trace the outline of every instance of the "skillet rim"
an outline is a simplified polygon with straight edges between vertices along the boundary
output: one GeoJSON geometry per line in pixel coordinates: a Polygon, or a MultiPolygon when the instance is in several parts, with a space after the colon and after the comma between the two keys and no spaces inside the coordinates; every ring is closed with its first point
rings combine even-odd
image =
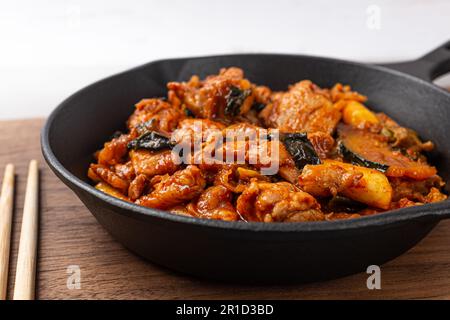
{"type": "Polygon", "coordinates": [[[145,207],[124,201],[97,190],[91,185],[78,178],[62,165],[54,154],[50,145],[49,135],[50,129],[57,116],[69,106],[71,101],[86,90],[120,75],[127,74],[151,65],[163,62],[209,59],[218,59],[228,57],[262,57],[260,56],[313,59],[336,63],[345,64],[363,69],[371,69],[390,74],[402,78],[406,78],[450,98],[449,92],[431,83],[403,72],[381,66],[319,56],[273,53],[246,53],[242,54],[230,54],[162,59],[155,60],[101,79],[80,89],[61,102],[49,115],[41,132],[41,149],[45,160],[54,173],[71,189],[79,196],[75,188],[80,189],[101,201],[103,205],[110,205],[119,209],[114,211],[122,215],[135,216],[140,219],[145,216],[173,222],[219,229],[253,232],[287,233],[292,232],[319,232],[345,230],[390,226],[419,219],[431,219],[438,221],[450,216],[450,199],[441,202],[393,210],[354,219],[327,221],[279,223],[245,222],[240,221],[234,222],[204,219],[173,214],[167,211],[145,207]]]}

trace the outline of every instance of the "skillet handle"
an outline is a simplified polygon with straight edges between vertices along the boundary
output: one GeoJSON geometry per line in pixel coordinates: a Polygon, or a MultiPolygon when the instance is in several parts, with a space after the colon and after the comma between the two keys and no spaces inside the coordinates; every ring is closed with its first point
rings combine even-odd
{"type": "Polygon", "coordinates": [[[384,64],[382,66],[400,71],[417,77],[427,81],[432,82],[435,78],[448,72],[450,72],[450,40],[445,43],[417,60],[404,62],[400,63],[384,64]]]}

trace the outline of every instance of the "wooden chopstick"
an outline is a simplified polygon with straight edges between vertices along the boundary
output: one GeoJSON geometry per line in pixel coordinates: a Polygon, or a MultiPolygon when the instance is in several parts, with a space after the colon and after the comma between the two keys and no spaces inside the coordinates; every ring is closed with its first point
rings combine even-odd
{"type": "Polygon", "coordinates": [[[14,192],[14,167],[12,164],[8,164],[5,169],[1,193],[0,204],[0,300],[5,300],[6,298],[8,277],[10,251],[11,233],[14,192]]]}
{"type": "Polygon", "coordinates": [[[14,291],[13,300],[33,300],[35,296],[36,259],[37,255],[38,225],[38,209],[39,179],[38,164],[36,160],[30,161],[28,177],[23,215],[18,255],[14,291]]]}

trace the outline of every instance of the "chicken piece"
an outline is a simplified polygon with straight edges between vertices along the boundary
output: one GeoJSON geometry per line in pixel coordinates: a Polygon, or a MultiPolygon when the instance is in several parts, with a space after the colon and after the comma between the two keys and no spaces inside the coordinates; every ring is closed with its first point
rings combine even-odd
{"type": "Polygon", "coordinates": [[[173,154],[178,156],[178,161],[185,164],[208,165],[216,164],[216,161],[213,160],[216,146],[220,147],[223,141],[222,130],[226,129],[224,124],[207,119],[186,119],[180,122],[179,126],[172,135],[171,140],[175,146],[173,149],[173,154]]]}
{"type": "Polygon", "coordinates": [[[435,175],[427,179],[418,181],[413,179],[403,178],[390,178],[389,180],[391,185],[393,189],[393,201],[398,201],[401,199],[405,198],[415,202],[426,202],[426,196],[431,192],[432,188],[441,189],[445,184],[439,176],[435,175]]]}
{"type": "Polygon", "coordinates": [[[398,148],[405,150],[406,154],[413,159],[421,159],[421,152],[429,152],[434,149],[434,145],[431,141],[423,142],[420,140],[416,132],[410,129],[402,127],[399,124],[383,113],[379,113],[377,116],[381,123],[383,127],[380,133],[387,137],[388,141],[393,147],[398,148]]]}
{"type": "Polygon", "coordinates": [[[356,166],[338,161],[326,160],[321,165],[306,165],[303,169],[302,173],[299,179],[299,186],[305,191],[315,196],[320,197],[334,196],[338,194],[374,207],[384,209],[388,209],[390,205],[392,197],[392,188],[386,176],[377,170],[356,166]]]}
{"type": "Polygon", "coordinates": [[[145,150],[130,150],[130,156],[131,162],[137,175],[145,174],[147,178],[151,178],[156,175],[172,174],[179,169],[179,165],[174,161],[174,157],[171,151],[167,150],[156,152],[149,151],[145,150]]]}
{"type": "Polygon", "coordinates": [[[301,175],[299,183],[302,189],[318,197],[322,197],[335,196],[342,193],[342,191],[358,184],[363,176],[361,172],[353,170],[348,170],[341,166],[337,165],[325,165],[309,165],[305,166],[301,175]]]}
{"type": "Polygon", "coordinates": [[[265,86],[255,86],[253,90],[254,93],[255,103],[257,103],[265,105],[269,103],[272,93],[271,89],[265,86]]]}
{"type": "Polygon", "coordinates": [[[137,103],[135,112],[130,117],[128,121],[128,128],[132,131],[137,129],[139,131],[145,131],[147,130],[156,131],[163,134],[168,135],[175,129],[180,121],[185,118],[184,113],[178,108],[173,106],[169,103],[160,99],[153,98],[151,99],[144,99],[137,103]]]}
{"type": "Polygon", "coordinates": [[[269,140],[270,131],[245,123],[240,123],[238,124],[229,126],[224,130],[223,134],[225,141],[222,148],[224,161],[227,163],[234,161],[238,164],[249,164],[259,168],[270,165],[273,160],[271,156],[271,143],[269,140]]]}
{"type": "Polygon", "coordinates": [[[334,148],[335,146],[335,140],[330,134],[322,132],[315,132],[313,133],[309,133],[307,137],[313,146],[316,152],[320,159],[326,159],[334,148]]]}
{"type": "Polygon", "coordinates": [[[361,217],[361,215],[359,214],[341,213],[328,213],[330,214],[325,214],[325,220],[330,221],[337,220],[341,220],[357,218],[361,217]]]}
{"type": "Polygon", "coordinates": [[[148,180],[145,174],[140,174],[131,182],[128,191],[128,197],[133,201],[137,200],[143,194],[148,183],[148,180]]]}
{"type": "Polygon", "coordinates": [[[352,91],[350,86],[346,85],[342,85],[341,83],[336,83],[330,91],[331,98],[333,102],[337,102],[340,100],[351,100],[363,103],[367,101],[367,97],[358,93],[359,92],[352,91]]]}
{"type": "Polygon", "coordinates": [[[117,164],[122,162],[123,158],[127,155],[128,149],[128,144],[133,138],[129,135],[125,134],[121,134],[120,136],[111,140],[111,141],[104,144],[104,148],[98,152],[97,156],[99,164],[107,166],[117,164]]]}
{"type": "Polygon", "coordinates": [[[407,198],[402,198],[396,202],[392,202],[392,206],[388,209],[392,210],[410,207],[423,205],[427,203],[431,203],[436,202],[443,201],[447,199],[447,195],[444,194],[439,191],[439,189],[435,188],[431,188],[430,193],[428,194],[423,198],[424,202],[418,202],[411,200],[407,198]]]}
{"type": "Polygon", "coordinates": [[[221,123],[217,122],[207,119],[189,119],[191,118],[180,121],[178,127],[173,133],[171,137],[171,141],[175,143],[186,143],[192,145],[195,141],[199,141],[204,142],[211,141],[215,135],[222,135],[222,131],[226,127],[221,123]]]}
{"type": "MultiPolygon", "coordinates": [[[[226,160],[226,148],[224,142],[228,129],[227,127],[222,131],[218,132],[214,127],[208,136],[203,135],[202,138],[201,145],[196,145],[196,149],[191,151],[187,150],[190,152],[189,157],[184,157],[185,161],[202,166],[206,168],[216,169],[220,165],[228,164],[233,164],[233,159],[231,158],[229,163],[226,160]]],[[[245,147],[243,151],[242,149],[242,154],[245,155],[245,147]]],[[[195,142],[198,143],[199,139],[195,142]]]]}
{"type": "Polygon", "coordinates": [[[320,211],[320,206],[314,197],[307,193],[302,191],[290,183],[285,182],[271,183],[253,181],[238,198],[236,207],[239,214],[247,221],[272,222],[293,222],[314,221],[325,220],[324,214],[320,211]]]}
{"type": "Polygon", "coordinates": [[[239,220],[239,216],[236,211],[232,203],[233,195],[228,189],[220,185],[207,188],[201,195],[198,200],[190,203],[187,208],[193,215],[202,218],[229,221],[234,221],[239,220]]]}
{"type": "Polygon", "coordinates": [[[232,119],[231,124],[244,123],[260,127],[264,127],[258,116],[259,112],[255,109],[251,109],[246,113],[242,115],[237,116],[232,119]]]}
{"type": "Polygon", "coordinates": [[[170,102],[175,106],[180,106],[182,109],[186,108],[197,117],[209,119],[224,119],[243,114],[249,111],[253,103],[254,99],[252,92],[252,84],[245,78],[242,69],[232,67],[227,69],[221,69],[218,75],[209,76],[202,81],[197,76],[193,76],[188,82],[169,82],[167,86],[169,91],[168,97],[170,102]]]}
{"type": "Polygon", "coordinates": [[[170,209],[170,208],[191,200],[199,196],[202,192],[206,185],[206,182],[201,171],[196,166],[189,165],[186,169],[175,172],[172,176],[167,175],[154,177],[151,182],[153,189],[148,195],[145,195],[136,201],[137,204],[153,208],[162,209],[170,209]]]}
{"type": "Polygon", "coordinates": [[[393,202],[389,209],[391,210],[420,205],[426,204],[427,203],[431,203],[438,202],[446,200],[448,196],[442,193],[439,189],[435,187],[431,187],[429,191],[426,195],[422,195],[417,193],[414,194],[414,196],[409,195],[406,197],[401,198],[397,201],[393,202]]]}
{"type": "Polygon", "coordinates": [[[111,196],[119,199],[124,201],[131,202],[129,198],[124,195],[119,191],[108,184],[104,182],[99,182],[95,187],[96,189],[105,193],[111,196]]]}
{"type": "Polygon", "coordinates": [[[447,199],[448,197],[448,196],[440,192],[440,190],[434,187],[432,187],[430,191],[426,196],[424,200],[425,200],[425,203],[430,203],[443,201],[447,199]]]}
{"type": "Polygon", "coordinates": [[[413,206],[422,205],[424,204],[422,203],[413,201],[407,198],[402,198],[397,201],[393,201],[390,206],[389,210],[392,210],[404,208],[413,206]]]}
{"type": "Polygon", "coordinates": [[[270,181],[269,177],[262,175],[258,172],[247,168],[235,165],[225,165],[217,168],[216,173],[213,181],[214,185],[220,185],[224,187],[232,192],[237,193],[242,193],[250,182],[255,180],[262,181],[270,181]]]}
{"type": "Polygon", "coordinates": [[[199,152],[195,154],[193,160],[195,164],[220,163],[243,165],[248,165],[260,170],[263,175],[274,175],[278,174],[287,180],[293,183],[297,183],[300,172],[295,165],[295,163],[291,156],[279,139],[273,136],[274,131],[268,130],[245,123],[241,123],[227,127],[223,132],[225,143],[218,145],[213,141],[206,143],[199,152]]]}
{"type": "Polygon", "coordinates": [[[272,102],[268,104],[266,108],[261,111],[260,116],[263,120],[266,126],[279,129],[283,132],[306,132],[308,133],[321,132],[332,134],[341,118],[341,113],[339,108],[335,107],[330,99],[328,94],[308,80],[304,80],[290,87],[288,91],[284,93],[272,96],[272,102]]]}
{"type": "Polygon", "coordinates": [[[97,164],[91,164],[88,172],[88,176],[94,181],[98,182],[103,181],[105,182],[114,188],[118,190],[123,194],[127,194],[129,186],[129,182],[122,178],[106,166],[101,165],[97,164]]]}
{"type": "Polygon", "coordinates": [[[226,131],[234,131],[237,137],[236,142],[228,138],[224,150],[225,154],[235,154],[237,159],[239,153],[245,152],[245,163],[253,166],[258,169],[263,169],[274,168],[273,172],[267,171],[265,174],[273,175],[278,174],[285,179],[292,183],[297,183],[300,172],[297,168],[292,157],[283,144],[279,139],[273,136],[274,131],[265,129],[247,124],[242,123],[228,127],[226,131]]]}
{"type": "Polygon", "coordinates": [[[114,172],[121,178],[129,182],[130,182],[135,179],[136,176],[135,171],[133,165],[131,161],[129,161],[123,164],[116,164],[114,167],[114,172]]]}

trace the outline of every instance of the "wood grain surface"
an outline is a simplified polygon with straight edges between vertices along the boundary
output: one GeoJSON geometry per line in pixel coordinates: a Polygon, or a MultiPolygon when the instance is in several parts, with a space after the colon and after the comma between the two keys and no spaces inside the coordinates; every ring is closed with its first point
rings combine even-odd
{"type": "Polygon", "coordinates": [[[381,290],[368,290],[366,284],[368,274],[364,273],[326,282],[300,285],[288,285],[256,286],[216,283],[185,276],[157,266],[141,259],[128,251],[118,243],[97,223],[95,219],[70,190],[58,180],[45,163],[40,152],[39,135],[44,119],[0,122],[0,172],[4,171],[5,165],[9,162],[15,163],[17,173],[16,180],[17,186],[12,237],[12,253],[9,278],[8,298],[12,298],[13,284],[20,232],[20,222],[24,199],[28,162],[33,158],[39,159],[41,172],[41,203],[36,292],[36,298],[41,299],[390,299],[450,299],[450,221],[443,221],[422,242],[405,254],[381,267],[381,290]],[[81,277],[80,290],[67,285],[68,276],[67,270],[71,266],[79,266],[81,277]]]}

